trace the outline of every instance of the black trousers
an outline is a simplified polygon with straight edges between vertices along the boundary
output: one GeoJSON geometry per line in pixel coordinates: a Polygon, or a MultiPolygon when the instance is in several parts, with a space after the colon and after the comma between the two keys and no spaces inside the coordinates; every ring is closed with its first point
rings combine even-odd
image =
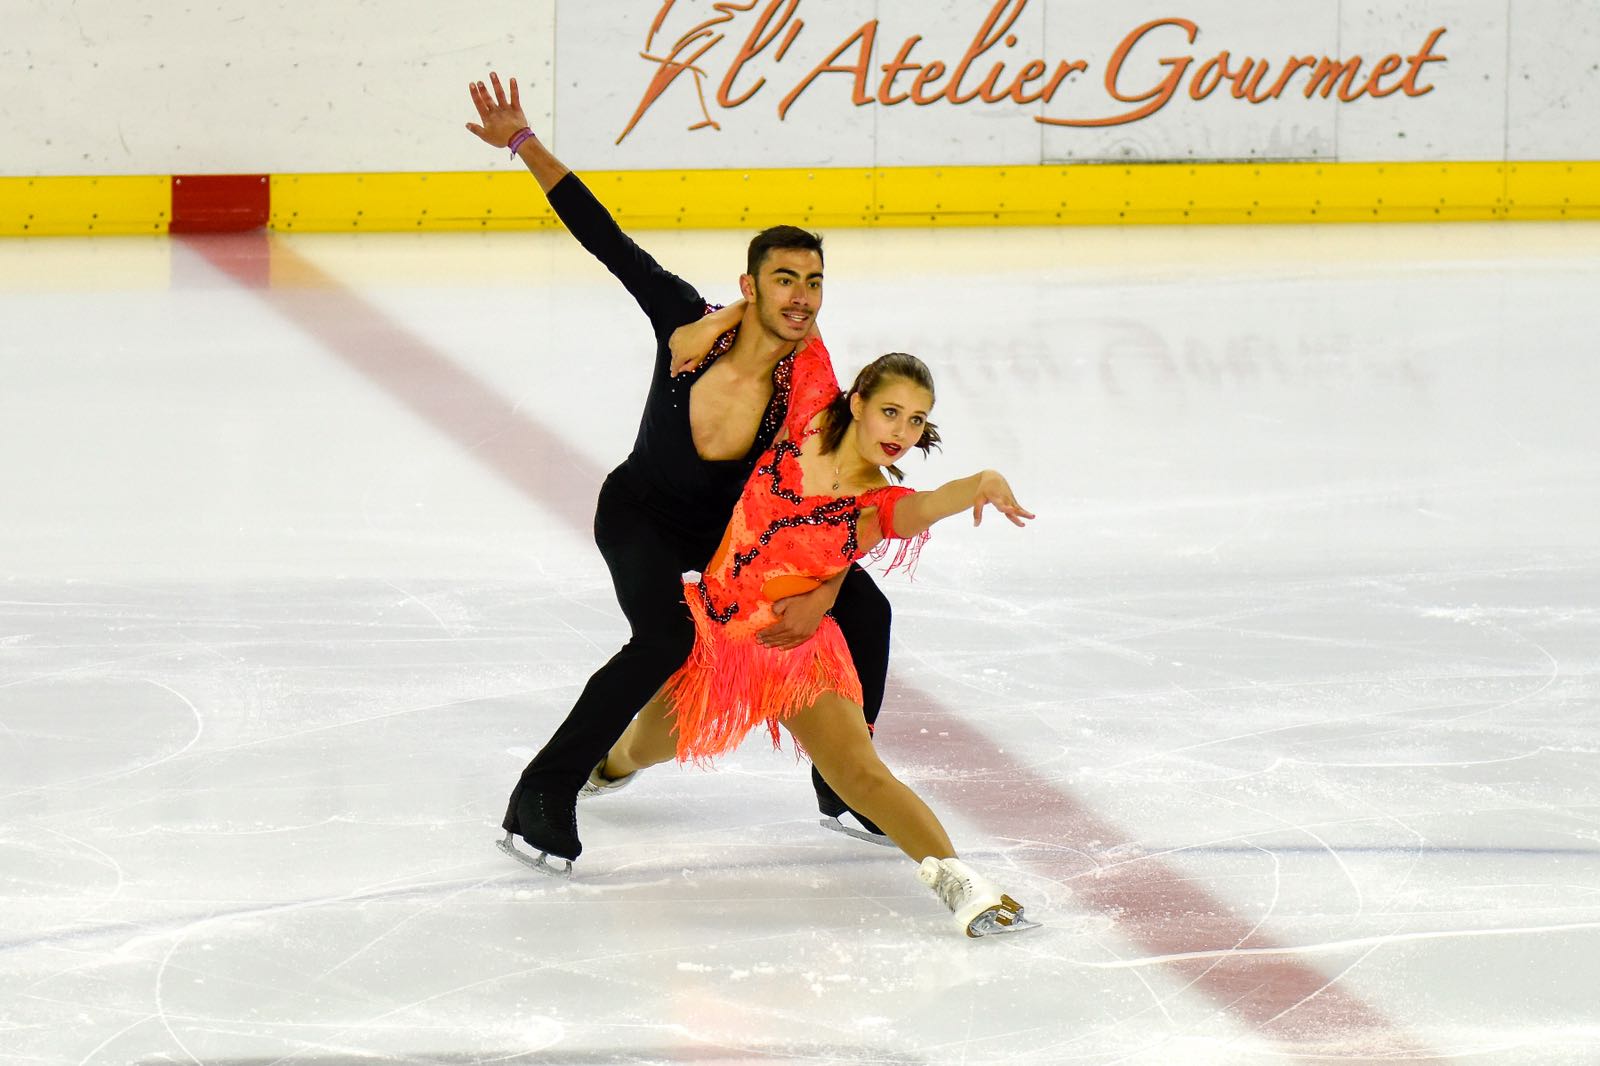
{"type": "MultiPolygon", "coordinates": [[[[695,638],[693,620],[683,599],[682,572],[704,568],[716,546],[678,532],[637,501],[624,474],[614,471],[601,488],[594,523],[595,540],[611,573],[616,596],[632,631],[629,641],[591,677],[567,717],[525,770],[512,794],[503,828],[516,833],[518,800],[524,790],[574,796],[591,771],[638,713],[673,673],[688,660],[695,638]]],[[[848,646],[862,686],[865,718],[874,725],[881,709],[888,665],[891,612],[888,600],[865,570],[852,564],[831,612],[848,646]]]]}

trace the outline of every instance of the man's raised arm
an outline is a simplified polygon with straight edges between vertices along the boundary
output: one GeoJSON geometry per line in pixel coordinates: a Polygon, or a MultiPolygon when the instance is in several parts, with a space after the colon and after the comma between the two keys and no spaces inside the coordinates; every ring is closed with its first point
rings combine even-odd
{"type": "Polygon", "coordinates": [[[520,103],[518,84],[514,77],[510,79],[510,94],[508,99],[496,72],[491,74],[490,87],[481,81],[470,84],[469,91],[482,123],[467,123],[467,129],[492,146],[506,149],[522,130],[530,131],[519,142],[515,152],[528,168],[547,195],[570,171],[532,133],[520,103]]]}
{"type": "Polygon", "coordinates": [[[698,318],[706,305],[693,287],[661,266],[620,230],[612,216],[570,169],[554,156],[531,130],[521,106],[517,79],[510,78],[508,96],[496,72],[490,74],[490,83],[474,82],[468,86],[481,123],[467,123],[467,129],[486,143],[499,148],[512,146],[538,183],[567,230],[625,286],[650,319],[658,337],[665,338],[678,326],[698,318]]]}

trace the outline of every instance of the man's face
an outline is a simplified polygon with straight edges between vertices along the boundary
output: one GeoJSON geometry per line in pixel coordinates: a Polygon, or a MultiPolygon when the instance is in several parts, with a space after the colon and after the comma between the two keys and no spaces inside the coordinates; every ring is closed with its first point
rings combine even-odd
{"type": "Polygon", "coordinates": [[[770,251],[760,265],[758,274],[753,280],[748,274],[741,277],[741,287],[755,309],[761,327],[772,336],[791,342],[799,341],[810,329],[822,303],[822,258],[812,250],[779,248],[770,251]]]}

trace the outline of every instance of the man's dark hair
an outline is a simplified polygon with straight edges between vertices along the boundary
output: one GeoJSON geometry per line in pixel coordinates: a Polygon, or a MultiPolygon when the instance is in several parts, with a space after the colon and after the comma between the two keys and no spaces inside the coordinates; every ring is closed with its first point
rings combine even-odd
{"type": "Polygon", "coordinates": [[[765,229],[754,236],[749,244],[747,260],[747,272],[752,278],[756,276],[762,263],[770,252],[777,249],[792,249],[812,251],[822,258],[822,237],[815,233],[790,225],[779,225],[765,229]]]}

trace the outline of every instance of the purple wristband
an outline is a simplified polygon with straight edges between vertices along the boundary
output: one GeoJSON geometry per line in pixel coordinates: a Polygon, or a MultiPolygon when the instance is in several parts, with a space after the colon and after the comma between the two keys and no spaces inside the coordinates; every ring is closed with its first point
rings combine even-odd
{"type": "Polygon", "coordinates": [[[511,137],[508,147],[510,151],[510,155],[515,158],[521,145],[527,140],[534,136],[533,131],[528,127],[524,127],[511,137]]]}

